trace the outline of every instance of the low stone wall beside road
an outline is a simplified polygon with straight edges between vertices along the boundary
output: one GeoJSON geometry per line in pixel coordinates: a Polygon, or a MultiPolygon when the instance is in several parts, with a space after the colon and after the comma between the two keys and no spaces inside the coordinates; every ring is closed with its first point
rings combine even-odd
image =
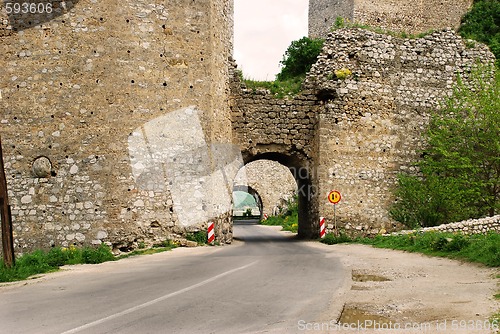
{"type": "MultiPolygon", "coordinates": [[[[500,233],[500,215],[496,215],[496,216],[477,219],[471,219],[459,222],[447,224],[443,224],[438,226],[428,227],[418,230],[424,232],[428,232],[432,231],[439,232],[461,233],[469,235],[474,234],[486,233],[491,232],[496,232],[500,233]]],[[[415,232],[415,230],[407,230],[394,233],[399,234],[410,233],[415,232]]]]}

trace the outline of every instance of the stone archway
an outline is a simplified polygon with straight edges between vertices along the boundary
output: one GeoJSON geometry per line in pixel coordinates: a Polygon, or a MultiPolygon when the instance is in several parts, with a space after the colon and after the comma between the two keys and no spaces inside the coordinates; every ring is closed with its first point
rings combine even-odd
{"type": "Polygon", "coordinates": [[[317,191],[314,180],[314,174],[307,160],[300,159],[296,157],[280,153],[272,152],[268,152],[252,156],[248,154],[243,154],[245,166],[251,162],[264,159],[277,162],[285,166],[289,169],[297,183],[298,209],[298,237],[302,239],[310,239],[318,237],[319,233],[319,226],[316,207],[317,191]]]}

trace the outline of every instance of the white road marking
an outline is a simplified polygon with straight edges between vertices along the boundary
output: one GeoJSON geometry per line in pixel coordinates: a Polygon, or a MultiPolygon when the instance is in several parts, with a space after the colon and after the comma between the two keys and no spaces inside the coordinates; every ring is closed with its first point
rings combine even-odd
{"type": "Polygon", "coordinates": [[[212,277],[196,284],[168,294],[150,301],[125,310],[100,319],[86,324],[72,329],[64,332],[61,334],[67,334],[76,333],[89,328],[103,323],[110,320],[129,314],[157,303],[181,294],[205,285],[218,279],[236,272],[247,268],[253,265],[259,261],[255,261],[251,263],[244,266],[233,269],[212,277]]]}

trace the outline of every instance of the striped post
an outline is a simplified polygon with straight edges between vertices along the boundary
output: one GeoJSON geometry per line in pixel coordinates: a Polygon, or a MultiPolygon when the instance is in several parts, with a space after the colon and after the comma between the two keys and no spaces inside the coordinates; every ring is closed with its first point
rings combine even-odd
{"type": "Polygon", "coordinates": [[[267,220],[268,219],[268,215],[267,214],[263,214],[263,220],[267,220]]]}
{"type": "Polygon", "coordinates": [[[324,217],[320,217],[320,238],[324,238],[326,233],[325,223],[325,219],[324,217]]]}
{"type": "Polygon", "coordinates": [[[213,243],[215,239],[214,226],[214,222],[210,222],[208,223],[207,236],[207,240],[209,244],[213,243]]]}

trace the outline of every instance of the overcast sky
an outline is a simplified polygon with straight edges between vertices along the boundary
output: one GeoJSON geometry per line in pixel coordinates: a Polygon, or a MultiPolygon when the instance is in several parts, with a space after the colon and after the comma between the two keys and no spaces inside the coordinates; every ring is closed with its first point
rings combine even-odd
{"type": "Polygon", "coordinates": [[[291,41],[307,36],[308,12],[308,0],[234,0],[234,57],[245,78],[257,80],[274,80],[276,75],[279,71],[279,63],[291,41]]]}

